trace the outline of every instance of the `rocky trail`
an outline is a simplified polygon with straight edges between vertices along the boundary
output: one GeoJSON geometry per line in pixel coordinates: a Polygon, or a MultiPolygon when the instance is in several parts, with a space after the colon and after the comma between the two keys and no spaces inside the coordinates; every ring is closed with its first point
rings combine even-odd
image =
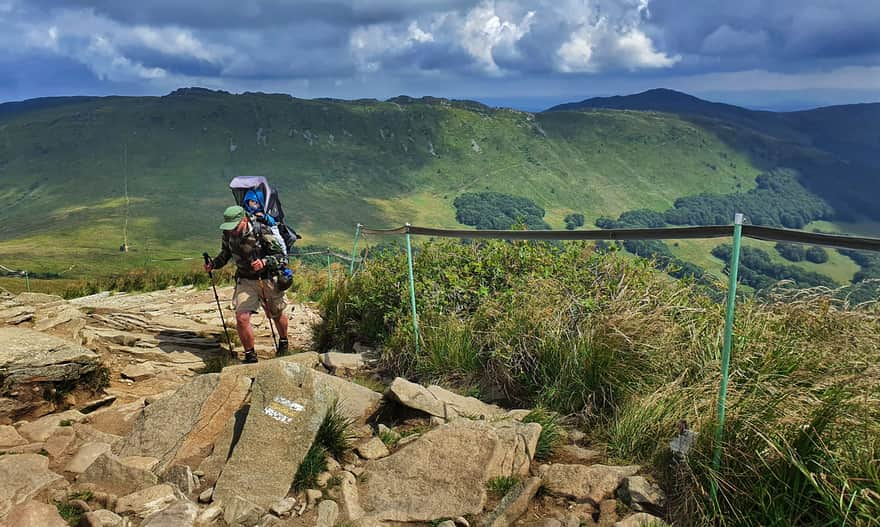
{"type": "MultiPolygon", "coordinates": [[[[579,430],[563,430],[563,444],[550,459],[535,459],[542,428],[537,422],[523,422],[529,409],[506,409],[435,386],[424,386],[376,371],[376,352],[360,345],[357,353],[314,353],[310,326],[320,318],[309,305],[295,305],[289,315],[291,355],[274,358],[266,318],[255,316],[259,364],[228,364],[219,343],[225,340],[212,292],[185,287],[143,294],[100,294],[68,301],[56,296],[32,293],[0,295],[0,527],[59,526],[117,527],[267,526],[372,527],[410,524],[449,527],[565,527],[662,525],[663,493],[638,466],[607,466],[602,452],[590,448],[579,430]],[[347,421],[352,450],[337,447],[327,423],[347,421]]],[[[222,304],[228,321],[234,319],[228,301],[222,304]]],[[[221,298],[231,298],[231,287],[219,290],[221,298]]]]}

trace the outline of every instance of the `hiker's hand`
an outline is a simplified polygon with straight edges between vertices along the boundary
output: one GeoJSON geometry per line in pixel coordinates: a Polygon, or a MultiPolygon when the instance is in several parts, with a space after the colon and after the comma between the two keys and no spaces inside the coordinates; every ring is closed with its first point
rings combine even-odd
{"type": "Polygon", "coordinates": [[[258,272],[262,270],[265,266],[265,262],[261,259],[256,259],[258,260],[254,260],[251,264],[253,271],[258,272]]]}
{"type": "Polygon", "coordinates": [[[209,262],[204,264],[204,268],[206,272],[210,273],[213,269],[213,263],[211,262],[209,262]]]}

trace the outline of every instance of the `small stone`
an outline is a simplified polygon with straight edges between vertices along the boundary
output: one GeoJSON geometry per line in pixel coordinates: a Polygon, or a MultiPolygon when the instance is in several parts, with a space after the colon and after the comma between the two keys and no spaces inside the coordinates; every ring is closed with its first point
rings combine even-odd
{"type": "Polygon", "coordinates": [[[277,517],[270,514],[266,514],[261,518],[259,523],[259,527],[272,527],[280,524],[281,520],[277,517]]]}
{"type": "Polygon", "coordinates": [[[68,503],[73,506],[84,512],[91,512],[92,510],[90,506],[84,501],[80,499],[75,499],[68,502],[68,503]]]}
{"type": "Polygon", "coordinates": [[[364,443],[361,443],[356,449],[360,456],[367,460],[378,459],[389,455],[390,453],[387,447],[380,438],[374,437],[364,443]]]}
{"type": "Polygon", "coordinates": [[[640,527],[650,525],[653,527],[657,527],[668,526],[668,524],[658,517],[645,513],[638,513],[628,517],[621,521],[615,523],[613,527],[640,527]]]}
{"type": "Polygon", "coordinates": [[[438,527],[455,527],[456,525],[454,521],[450,520],[444,520],[438,524],[438,527]]]}
{"type": "Polygon", "coordinates": [[[100,509],[95,511],[90,512],[85,515],[86,521],[90,522],[90,526],[103,527],[121,527],[123,523],[123,518],[109,510],[104,509],[100,509]]]}
{"type": "Polygon", "coordinates": [[[326,459],[327,465],[327,471],[334,472],[341,469],[341,465],[333,457],[328,455],[326,459]]]}
{"type": "Polygon", "coordinates": [[[339,513],[339,508],[336,502],[331,500],[324,500],[319,503],[317,510],[317,516],[316,527],[333,527],[336,523],[339,513]]]}
{"type": "Polygon", "coordinates": [[[13,447],[26,444],[28,441],[23,438],[16,430],[13,426],[5,425],[0,425],[0,448],[4,448],[13,447]]]}
{"type": "Polygon", "coordinates": [[[213,487],[207,489],[198,495],[198,501],[201,503],[209,503],[212,501],[213,493],[213,487]]]}
{"type": "Polygon", "coordinates": [[[316,489],[307,489],[306,492],[306,504],[308,509],[311,509],[323,495],[321,491],[316,489]]]}
{"type": "Polygon", "coordinates": [[[612,527],[618,519],[617,511],[618,507],[618,503],[617,500],[611,499],[600,501],[599,506],[599,527],[612,527]]]}
{"type": "Polygon", "coordinates": [[[196,470],[192,472],[194,476],[201,478],[205,476],[205,472],[202,470],[196,470]]]}
{"type": "Polygon", "coordinates": [[[390,437],[395,440],[399,440],[401,438],[399,433],[383,424],[379,424],[377,429],[378,431],[378,435],[380,438],[384,435],[390,437]]]}
{"type": "Polygon", "coordinates": [[[444,424],[446,424],[446,420],[442,417],[435,416],[431,416],[430,421],[430,425],[433,427],[440,426],[444,424]]]}
{"type": "Polygon", "coordinates": [[[145,489],[119,498],[117,503],[115,513],[120,514],[131,513],[143,518],[162,510],[168,505],[177,501],[177,497],[172,486],[167,484],[160,484],[145,489]]]}
{"type": "Polygon", "coordinates": [[[632,476],[625,479],[620,489],[620,494],[623,498],[635,511],[644,511],[646,506],[658,509],[665,499],[665,495],[661,489],[655,484],[651,483],[642,476],[632,476]]]}
{"type": "Polygon", "coordinates": [[[602,453],[596,450],[587,449],[576,445],[564,445],[559,449],[560,453],[564,454],[578,461],[594,461],[602,458],[602,453]]]}
{"type": "Polygon", "coordinates": [[[421,434],[412,434],[402,438],[397,442],[398,446],[403,446],[415,441],[421,437],[421,434]]]}
{"type": "Polygon", "coordinates": [[[138,381],[146,379],[155,376],[157,372],[155,368],[149,363],[144,363],[140,364],[133,364],[129,365],[122,370],[121,374],[123,378],[138,381]]]}
{"type": "Polygon", "coordinates": [[[586,438],[586,434],[578,430],[570,430],[566,433],[568,433],[568,439],[573,443],[578,443],[582,441],[586,438]]]}
{"type": "Polygon", "coordinates": [[[141,525],[143,527],[192,527],[199,511],[196,505],[186,500],[181,500],[176,503],[147,518],[141,525]]]}
{"type": "Polygon", "coordinates": [[[287,497],[277,502],[270,507],[270,511],[277,516],[282,517],[288,516],[296,505],[296,500],[292,497],[287,497]]]}
{"type": "Polygon", "coordinates": [[[531,410],[523,409],[515,409],[508,411],[505,415],[506,417],[520,422],[531,412],[531,410]]]}
{"type": "Polygon", "coordinates": [[[196,523],[199,525],[213,525],[214,522],[219,519],[223,512],[222,508],[218,505],[214,505],[204,510],[197,518],[196,523]]]}
{"type": "Polygon", "coordinates": [[[328,471],[320,473],[316,478],[316,481],[319,487],[326,487],[329,481],[332,477],[332,474],[328,471]]]}
{"type": "Polygon", "coordinates": [[[467,519],[461,516],[459,516],[454,519],[454,523],[462,527],[470,527],[470,525],[467,519]]]}
{"type": "Polygon", "coordinates": [[[176,485],[179,490],[186,495],[190,495],[195,492],[198,487],[198,480],[192,473],[190,467],[186,465],[175,465],[166,470],[162,477],[162,482],[176,485]]]}

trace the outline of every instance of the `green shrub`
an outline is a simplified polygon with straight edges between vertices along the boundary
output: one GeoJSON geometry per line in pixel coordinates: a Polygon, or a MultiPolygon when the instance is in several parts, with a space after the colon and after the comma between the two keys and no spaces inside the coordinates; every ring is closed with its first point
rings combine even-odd
{"type": "Polygon", "coordinates": [[[688,462],[688,488],[675,490],[693,497],[696,522],[730,525],[834,525],[875,526],[880,513],[880,480],[876,463],[880,433],[880,375],[876,362],[880,330],[880,306],[876,299],[854,308],[825,290],[772,289],[766,296],[738,298],[721,471],[711,469],[725,307],[712,289],[656,273],[650,262],[614,252],[596,253],[590,245],[490,242],[471,244],[443,241],[425,243],[415,255],[416,289],[422,330],[420,351],[414,350],[404,257],[391,251],[372,259],[345,286],[346,301],[326,304],[324,321],[343,333],[338,339],[369,338],[383,347],[381,362],[393,374],[419,379],[438,379],[459,388],[482,386],[503,392],[515,405],[536,405],[578,419],[594,443],[604,443],[614,459],[662,466],[678,420],[686,420],[699,435],[688,462]],[[710,503],[707,491],[712,480],[719,482],[719,504],[710,503]]]}

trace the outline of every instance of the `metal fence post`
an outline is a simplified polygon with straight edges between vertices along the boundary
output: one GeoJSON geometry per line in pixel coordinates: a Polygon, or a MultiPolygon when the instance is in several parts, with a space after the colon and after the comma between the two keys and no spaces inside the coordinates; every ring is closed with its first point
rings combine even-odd
{"type": "Polygon", "coordinates": [[[413,261],[411,242],[411,236],[409,230],[410,224],[406,223],[406,241],[408,261],[408,266],[409,282],[411,306],[416,353],[419,353],[419,335],[417,311],[414,284],[413,261]]]}
{"type": "MultiPolygon", "coordinates": [[[[713,458],[713,469],[717,476],[720,468],[722,453],[722,445],[726,406],[726,400],[729,376],[729,365],[731,352],[737,280],[740,252],[743,214],[737,212],[734,222],[733,245],[729,268],[729,286],[721,364],[721,379],[718,402],[718,423],[715,435],[715,448],[713,458]]],[[[711,481],[711,497],[717,508],[717,482],[714,476],[711,481]]]]}
{"type": "Polygon", "coordinates": [[[361,225],[359,222],[356,227],[356,232],[355,234],[352,255],[352,259],[350,263],[350,276],[353,275],[354,268],[357,251],[357,247],[360,233],[361,225]]]}
{"type": "Polygon", "coordinates": [[[331,260],[330,249],[328,248],[327,260],[328,278],[328,289],[332,294],[332,277],[331,260]]]}

